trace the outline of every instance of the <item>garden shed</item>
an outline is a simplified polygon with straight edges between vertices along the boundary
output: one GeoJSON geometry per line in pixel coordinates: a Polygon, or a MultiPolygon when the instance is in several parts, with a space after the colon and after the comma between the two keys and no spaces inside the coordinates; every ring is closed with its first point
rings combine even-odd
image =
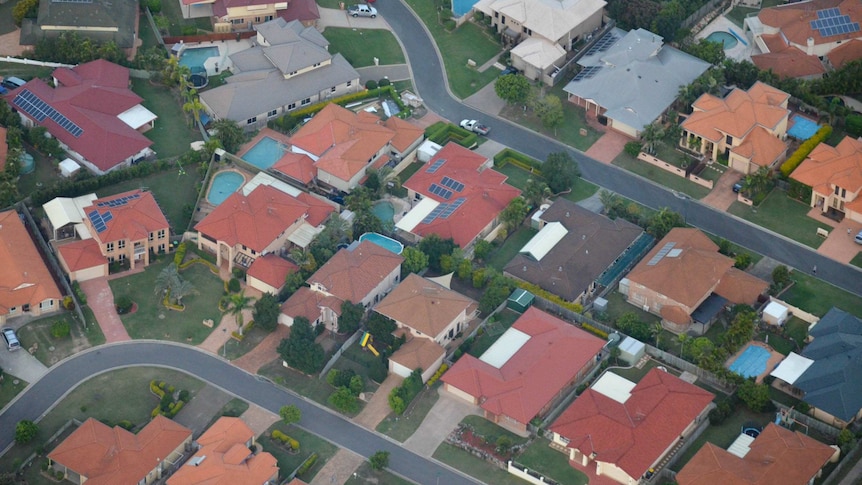
{"type": "Polygon", "coordinates": [[[518,287],[509,297],[506,304],[507,308],[519,313],[524,313],[532,304],[535,297],[532,293],[518,287]]]}
{"type": "Polygon", "coordinates": [[[768,324],[780,326],[784,324],[789,317],[789,310],[787,307],[776,301],[772,301],[763,309],[762,320],[768,324]]]}
{"type": "Polygon", "coordinates": [[[645,344],[631,337],[627,337],[619,344],[620,354],[620,359],[631,365],[635,365],[645,354],[645,344]]]}

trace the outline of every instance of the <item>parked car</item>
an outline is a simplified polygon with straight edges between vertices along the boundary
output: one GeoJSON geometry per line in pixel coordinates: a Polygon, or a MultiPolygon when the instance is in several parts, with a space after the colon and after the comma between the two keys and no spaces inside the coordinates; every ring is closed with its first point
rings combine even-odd
{"type": "Polygon", "coordinates": [[[745,181],[745,177],[744,177],[740,179],[732,186],[733,193],[739,193],[742,189],[744,186],[745,181]]]}
{"type": "Polygon", "coordinates": [[[857,233],[854,239],[854,241],[858,244],[862,245],[862,231],[858,232],[860,233],[857,233]]]}
{"type": "Polygon", "coordinates": [[[17,350],[21,348],[21,346],[14,329],[6,327],[2,329],[2,333],[8,350],[13,351],[17,350]]]}
{"type": "Polygon", "coordinates": [[[476,120],[469,120],[465,119],[460,122],[460,126],[465,129],[469,130],[481,135],[487,135],[491,129],[489,127],[481,123],[476,120]]]}
{"type": "Polygon", "coordinates": [[[349,7],[347,12],[353,17],[367,17],[376,18],[377,14],[377,9],[366,4],[357,4],[349,7]]]}
{"type": "Polygon", "coordinates": [[[500,76],[503,76],[511,74],[516,74],[520,71],[513,66],[508,66],[500,72],[500,76]]]}
{"type": "Polygon", "coordinates": [[[21,87],[27,82],[19,78],[13,76],[9,76],[4,78],[0,84],[7,89],[12,90],[21,87]]]}

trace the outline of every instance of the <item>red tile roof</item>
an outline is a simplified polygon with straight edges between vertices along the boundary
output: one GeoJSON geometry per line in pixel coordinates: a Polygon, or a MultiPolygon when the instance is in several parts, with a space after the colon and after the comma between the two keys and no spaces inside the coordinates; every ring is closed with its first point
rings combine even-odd
{"type": "Polygon", "coordinates": [[[587,389],[569,406],[551,426],[550,430],[569,440],[568,447],[578,450],[587,456],[596,453],[595,460],[614,464],[635,479],[639,479],[679,438],[682,433],[710,404],[714,395],[655,367],[644,376],[631,391],[631,395],[625,403],[620,403],[591,389],[587,389]]]}
{"type": "Polygon", "coordinates": [[[329,308],[337,315],[341,315],[341,306],[343,301],[333,296],[329,296],[323,293],[314,291],[307,287],[300,287],[289,299],[282,304],[280,312],[293,318],[304,317],[312,323],[321,316],[321,308],[329,308]]]}
{"type": "Polygon", "coordinates": [[[785,49],[773,51],[769,53],[754,55],[750,56],[752,61],[760,70],[771,70],[777,75],[782,78],[793,78],[819,76],[823,75],[826,71],[821,62],[817,56],[810,56],[796,47],[788,46],[785,49]]]}
{"type": "Polygon", "coordinates": [[[313,0],[291,0],[288,4],[286,9],[278,10],[276,14],[279,17],[289,22],[294,20],[298,20],[304,23],[311,21],[317,20],[321,17],[317,3],[313,0]]]}
{"type": "Polygon", "coordinates": [[[308,205],[306,222],[316,227],[325,222],[329,215],[335,211],[335,207],[332,203],[328,202],[308,193],[304,192],[297,196],[298,200],[308,205]]]}
{"type": "Polygon", "coordinates": [[[493,170],[481,167],[487,162],[486,158],[455,143],[450,142],[442,149],[422,168],[402,185],[407,188],[441,203],[451,203],[460,198],[466,199],[462,205],[447,218],[438,217],[428,224],[420,223],[410,231],[420,236],[436,234],[445,239],[450,237],[461,247],[467,247],[499,214],[511,201],[520,194],[519,190],[505,183],[507,176],[493,170]],[[441,185],[442,177],[448,177],[464,184],[463,192],[454,192],[449,201],[429,191],[429,187],[433,184],[441,185]],[[439,160],[446,160],[435,173],[428,173],[426,169],[439,160]]]}
{"type": "Polygon", "coordinates": [[[558,318],[531,307],[511,327],[530,336],[529,340],[499,368],[493,366],[470,355],[465,355],[441,378],[445,383],[477,398],[482,408],[494,415],[507,416],[525,425],[538,414],[583,369],[595,361],[595,357],[604,345],[604,341],[558,318]]]}
{"type": "Polygon", "coordinates": [[[91,239],[80,240],[59,246],[57,249],[62,260],[64,261],[70,272],[73,272],[98,266],[107,264],[107,259],[101,252],[99,244],[96,240],[91,238],[91,239]]]}
{"type": "Polygon", "coordinates": [[[7,314],[10,308],[20,308],[26,304],[38,308],[39,303],[48,299],[60,300],[62,295],[33,241],[27,229],[22,222],[18,213],[14,211],[0,212],[0,274],[0,314],[7,314]]]}
{"type": "Polygon", "coordinates": [[[275,254],[270,253],[262,257],[256,258],[247,271],[247,275],[255,278],[277,289],[282,287],[288,274],[293,273],[299,270],[297,265],[280,257],[275,254]]]}
{"type": "Polygon", "coordinates": [[[839,8],[841,15],[848,15],[853,23],[862,21],[862,4],[857,0],[811,0],[813,1],[791,3],[761,10],[758,16],[763,25],[779,29],[790,42],[804,47],[810,37],[814,40],[815,45],[832,43],[860,37],[860,33],[858,32],[823,37],[817,29],[812,28],[810,22],[819,18],[817,11],[829,8],[839,8]]]}
{"type": "Polygon", "coordinates": [[[841,69],[846,64],[855,60],[862,59],[862,40],[855,39],[844,43],[832,50],[827,56],[834,69],[841,69]]]}
{"type": "Polygon", "coordinates": [[[129,89],[129,69],[99,59],[71,69],[63,68],[55,70],[54,76],[61,84],[55,89],[38,78],[9,93],[7,99],[11,105],[20,108],[14,101],[16,95],[24,89],[28,90],[83,129],[83,133],[77,138],[48,117],[38,125],[46,127],[53,136],[92,163],[102,171],[106,171],[153,144],[139,132],[118,119],[118,115],[142,102],[141,98],[129,89]]]}
{"type": "Polygon", "coordinates": [[[423,137],[425,131],[420,127],[415,125],[396,116],[392,116],[384,122],[385,126],[395,131],[395,136],[391,142],[393,147],[400,152],[404,152],[414,143],[423,137]]]}
{"type": "Polygon", "coordinates": [[[133,241],[137,240],[148,239],[150,233],[162,230],[169,231],[169,223],[163,214],[151,192],[146,192],[139,189],[93,200],[90,206],[84,208],[84,213],[89,215],[93,211],[97,211],[104,218],[105,214],[110,213],[112,217],[105,224],[106,229],[101,232],[97,232],[88,217],[85,221],[93,236],[102,243],[123,240],[133,241]],[[125,203],[119,204],[115,202],[123,198],[127,198],[125,203]]]}
{"type": "Polygon", "coordinates": [[[306,281],[310,284],[317,284],[323,287],[329,293],[342,300],[357,303],[366,297],[390,274],[402,265],[403,258],[369,241],[362,241],[352,250],[346,248],[339,251],[306,281]]]}
{"type": "Polygon", "coordinates": [[[812,187],[814,191],[820,194],[832,194],[835,186],[845,188],[849,192],[858,193],[862,187],[862,141],[846,136],[834,147],[821,142],[792,174],[791,178],[812,187]]]}
{"type": "Polygon", "coordinates": [[[311,183],[315,177],[317,172],[314,166],[314,162],[308,155],[291,152],[288,152],[273,165],[272,169],[282,173],[287,176],[302,183],[307,184],[311,183]]]}

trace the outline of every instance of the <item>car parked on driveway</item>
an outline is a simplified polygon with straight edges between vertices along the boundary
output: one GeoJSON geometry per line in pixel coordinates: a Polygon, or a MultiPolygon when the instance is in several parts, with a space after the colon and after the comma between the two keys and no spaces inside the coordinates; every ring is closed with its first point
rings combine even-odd
{"type": "Polygon", "coordinates": [[[366,4],[358,4],[348,7],[348,14],[354,17],[367,17],[376,18],[377,14],[377,9],[366,4]]]}
{"type": "Polygon", "coordinates": [[[13,90],[22,86],[27,82],[19,78],[13,76],[9,76],[4,78],[0,84],[5,88],[9,90],[13,90]]]}
{"type": "Polygon", "coordinates": [[[519,72],[518,69],[513,66],[508,66],[504,69],[500,71],[500,76],[503,76],[511,74],[516,74],[519,72]]]}
{"type": "Polygon", "coordinates": [[[476,120],[469,120],[465,119],[460,122],[461,127],[481,135],[487,135],[491,129],[489,127],[481,123],[476,120]]]}
{"type": "Polygon", "coordinates": [[[745,177],[743,177],[738,180],[732,187],[732,189],[734,193],[738,193],[743,189],[745,181],[745,177]]]}
{"type": "Polygon", "coordinates": [[[854,239],[854,241],[858,244],[862,245],[862,231],[858,232],[860,233],[857,233],[854,239]]]}
{"type": "Polygon", "coordinates": [[[13,328],[2,328],[2,333],[8,350],[13,351],[17,350],[21,348],[20,342],[13,328]]]}

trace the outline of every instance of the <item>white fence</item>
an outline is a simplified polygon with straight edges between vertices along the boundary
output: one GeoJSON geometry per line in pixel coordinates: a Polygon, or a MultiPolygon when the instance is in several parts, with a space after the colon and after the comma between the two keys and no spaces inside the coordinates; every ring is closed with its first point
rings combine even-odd
{"type": "Polygon", "coordinates": [[[30,59],[18,58],[9,56],[5,56],[4,58],[0,59],[4,62],[15,63],[19,64],[32,65],[57,68],[63,67],[72,68],[76,65],[71,65],[59,63],[51,62],[39,61],[30,59]]]}

